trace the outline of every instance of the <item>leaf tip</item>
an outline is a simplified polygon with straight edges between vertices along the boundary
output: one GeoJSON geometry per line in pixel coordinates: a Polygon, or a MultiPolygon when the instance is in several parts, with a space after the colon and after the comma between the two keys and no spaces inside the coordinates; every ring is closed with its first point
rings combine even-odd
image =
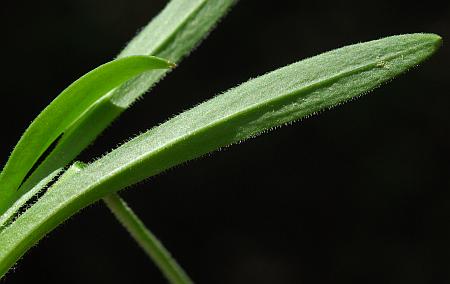
{"type": "Polygon", "coordinates": [[[177,64],[173,62],[169,61],[167,61],[169,65],[170,69],[171,67],[172,69],[177,67],[177,64]]]}
{"type": "Polygon", "coordinates": [[[433,53],[437,51],[442,45],[443,41],[442,37],[436,34],[430,33],[423,33],[422,36],[423,40],[428,42],[432,45],[433,49],[433,53]]]}
{"type": "Polygon", "coordinates": [[[435,43],[435,46],[436,50],[440,48],[442,46],[443,42],[443,41],[442,37],[436,34],[433,34],[435,43]]]}

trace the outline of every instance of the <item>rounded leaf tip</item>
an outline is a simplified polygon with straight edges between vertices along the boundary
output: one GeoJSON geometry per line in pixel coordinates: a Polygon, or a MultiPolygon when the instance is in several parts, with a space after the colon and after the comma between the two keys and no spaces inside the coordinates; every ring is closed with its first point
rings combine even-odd
{"type": "Polygon", "coordinates": [[[435,51],[437,51],[442,45],[443,41],[442,37],[436,34],[430,33],[426,33],[422,34],[423,38],[429,41],[429,42],[433,44],[434,50],[435,51]]]}

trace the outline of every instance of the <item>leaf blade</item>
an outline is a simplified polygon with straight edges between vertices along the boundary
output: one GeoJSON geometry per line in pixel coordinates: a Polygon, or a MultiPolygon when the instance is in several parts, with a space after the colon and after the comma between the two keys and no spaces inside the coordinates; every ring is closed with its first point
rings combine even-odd
{"type": "Polygon", "coordinates": [[[45,189],[50,182],[57,177],[57,176],[63,169],[58,169],[50,174],[50,175],[42,179],[39,183],[29,191],[18,199],[4,214],[0,215],[0,231],[7,226],[9,222],[10,222],[23,206],[24,206],[34,197],[40,192],[45,189]]]}
{"type": "Polygon", "coordinates": [[[144,72],[155,69],[168,68],[172,65],[168,62],[157,57],[143,56],[130,56],[107,63],[102,65],[83,76],[68,87],[47,106],[36,118],[26,130],[12,152],[10,157],[3,169],[0,175],[0,213],[3,213],[9,204],[10,205],[15,192],[29,171],[46,149],[89,108],[102,97],[111,90],[128,80],[144,72]]]}
{"type": "Polygon", "coordinates": [[[235,143],[287,122],[300,119],[317,111],[347,100],[367,92],[418,64],[433,54],[439,47],[441,40],[440,36],[427,34],[414,34],[392,37],[342,48],[293,64],[247,82],[192,109],[177,116],[130,141],[89,165],[76,175],[70,177],[48,192],[34,205],[0,234],[0,243],[6,243],[0,249],[0,275],[4,274],[23,253],[46,233],[80,209],[108,194],[119,190],[180,163],[194,158],[223,146],[235,143]]]}
{"type": "MultiPolygon", "coordinates": [[[[186,56],[204,39],[217,23],[229,10],[235,4],[236,0],[173,0],[136,36],[118,56],[118,58],[136,55],[152,55],[168,59],[176,63],[186,56]]],[[[19,197],[55,169],[66,166],[93,141],[104,129],[141,96],[166,75],[171,70],[158,70],[138,76],[112,91],[110,100],[106,100],[97,104],[75,124],[63,134],[56,146],[20,189],[15,198],[19,197]]]]}

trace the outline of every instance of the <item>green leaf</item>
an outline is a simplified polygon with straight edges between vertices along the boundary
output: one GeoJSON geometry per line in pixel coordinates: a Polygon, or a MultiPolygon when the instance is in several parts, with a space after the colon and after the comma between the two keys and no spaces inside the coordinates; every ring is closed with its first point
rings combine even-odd
{"type": "Polygon", "coordinates": [[[13,151],[0,176],[0,214],[4,212],[12,202],[18,188],[27,174],[45,151],[62,133],[74,123],[91,107],[108,92],[132,78],[147,71],[158,69],[166,69],[172,65],[167,61],[156,57],[144,56],[131,56],[107,63],[99,67],[88,73],[76,81],[67,88],[46,108],[37,117],[26,130],[13,151]]]}
{"type": "Polygon", "coordinates": [[[422,62],[434,53],[441,44],[441,37],[431,34],[412,34],[390,37],[379,40],[348,46],[301,61],[249,81],[196,107],[179,115],[126,143],[54,186],[30,208],[0,233],[0,275],[4,275],[9,268],[33,245],[47,233],[79,210],[108,194],[122,189],[174,166],[217,149],[243,140],[292,121],[298,120],[368,92],[422,62]]]}
{"type": "MultiPolygon", "coordinates": [[[[118,56],[120,58],[133,55],[153,55],[168,59],[172,62],[178,62],[198,45],[201,41],[225,14],[237,0],[173,0],[166,6],[164,10],[147,25],[127,46],[118,56]]],[[[168,73],[171,70],[159,70],[143,74],[129,81],[113,91],[110,95],[111,98],[98,103],[87,112],[63,134],[56,146],[43,161],[21,188],[18,196],[24,193],[55,169],[66,166],[82,151],[114,120],[137,99],[168,73]]]]}
{"type": "Polygon", "coordinates": [[[50,182],[57,177],[58,174],[61,173],[62,169],[58,169],[50,174],[50,175],[41,180],[38,184],[21,197],[10,207],[8,209],[4,214],[0,215],[0,231],[9,224],[22,208],[27,205],[27,203],[42,191],[43,191],[50,182]]]}

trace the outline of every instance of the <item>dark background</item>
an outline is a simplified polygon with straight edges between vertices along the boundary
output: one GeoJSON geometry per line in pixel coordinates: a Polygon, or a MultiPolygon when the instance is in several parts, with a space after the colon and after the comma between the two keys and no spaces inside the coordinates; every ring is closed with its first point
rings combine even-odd
{"type": "MultiPolygon", "coordinates": [[[[401,33],[434,32],[444,37],[444,44],[440,52],[421,67],[360,99],[314,117],[178,167],[124,192],[124,197],[198,283],[448,283],[450,279],[450,229],[449,152],[450,142],[449,81],[450,50],[446,44],[450,37],[450,4],[428,1],[419,3],[387,1],[358,2],[320,1],[244,1],[240,2],[201,46],[149,94],[119,119],[80,159],[88,161],[123,141],[212,96],[250,78],[307,57],[344,45],[401,33]]],[[[9,152],[31,120],[65,87],[81,75],[114,57],[129,39],[163,7],[166,1],[134,0],[79,0],[54,3],[42,1],[10,1],[3,3],[0,11],[1,41],[1,164],[5,162],[9,152]]],[[[102,203],[88,208],[54,231],[24,257],[1,283],[139,283],[166,283],[159,272],[118,224],[102,203]]]]}

